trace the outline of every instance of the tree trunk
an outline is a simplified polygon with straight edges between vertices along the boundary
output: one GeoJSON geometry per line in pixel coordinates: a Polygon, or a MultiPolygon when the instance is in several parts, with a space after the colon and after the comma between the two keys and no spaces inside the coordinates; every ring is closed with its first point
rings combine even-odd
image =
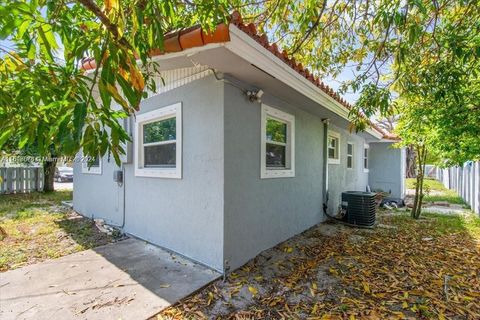
{"type": "Polygon", "coordinates": [[[419,199],[419,205],[417,209],[417,219],[419,218],[421,213],[424,195],[424,191],[423,193],[424,187],[425,171],[426,165],[427,151],[426,146],[423,146],[422,155],[422,159],[420,164],[421,170],[421,179],[419,199]]]}
{"type": "Polygon", "coordinates": [[[43,165],[44,173],[44,192],[50,192],[54,191],[54,179],[56,164],[57,160],[54,160],[50,161],[45,161],[43,165]]]}
{"type": "Polygon", "coordinates": [[[414,219],[418,219],[420,217],[422,208],[423,198],[424,196],[423,191],[425,171],[425,166],[427,151],[426,147],[424,145],[417,148],[417,170],[416,185],[415,194],[414,205],[412,209],[411,215],[414,219]]]}
{"type": "Polygon", "coordinates": [[[419,185],[420,187],[419,180],[420,176],[421,175],[417,174],[415,186],[415,190],[414,203],[411,212],[411,216],[412,218],[416,218],[416,214],[419,203],[419,196],[418,198],[419,192],[419,185]]]}
{"type": "MultiPolygon", "coordinates": [[[[414,202],[411,213],[411,217],[416,219],[417,211],[418,211],[419,201],[420,178],[419,169],[414,167],[414,173],[416,177],[415,188],[414,202]]],[[[416,146],[417,150],[417,154],[420,147],[416,146]]],[[[414,152],[412,146],[412,152],[414,152]]]]}
{"type": "Polygon", "coordinates": [[[408,146],[406,149],[406,178],[415,178],[416,176],[415,170],[416,166],[416,154],[415,150],[413,146],[408,146]]]}

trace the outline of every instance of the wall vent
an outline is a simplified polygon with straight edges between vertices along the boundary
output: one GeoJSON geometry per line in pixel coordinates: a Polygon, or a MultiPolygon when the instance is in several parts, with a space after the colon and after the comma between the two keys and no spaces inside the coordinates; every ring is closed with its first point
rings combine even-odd
{"type": "Polygon", "coordinates": [[[185,85],[196,80],[203,78],[213,73],[211,69],[207,66],[194,66],[196,67],[183,68],[171,70],[163,71],[158,75],[154,78],[156,85],[156,93],[149,92],[148,98],[149,97],[167,92],[174,89],[185,85]]]}

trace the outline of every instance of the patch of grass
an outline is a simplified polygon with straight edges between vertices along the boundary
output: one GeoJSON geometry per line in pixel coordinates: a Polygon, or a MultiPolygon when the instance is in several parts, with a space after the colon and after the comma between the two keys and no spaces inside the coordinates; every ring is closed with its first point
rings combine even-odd
{"type": "Polygon", "coordinates": [[[468,237],[476,238],[480,239],[480,218],[474,214],[463,215],[453,214],[432,213],[424,212],[419,220],[412,219],[407,211],[406,213],[398,213],[389,218],[391,223],[401,227],[406,232],[411,232],[434,235],[444,235],[458,233],[463,233],[468,237]]]}
{"type": "MultiPolygon", "coordinates": [[[[437,180],[433,179],[424,179],[424,192],[425,196],[423,197],[424,202],[447,202],[451,204],[455,204],[466,205],[465,201],[458,195],[456,191],[445,188],[441,182],[437,180]]],[[[407,178],[406,183],[407,189],[415,189],[416,179],[412,178],[407,178]]]]}
{"type": "Polygon", "coordinates": [[[4,239],[0,239],[0,271],[4,271],[52,258],[57,258],[75,252],[87,249],[110,242],[112,238],[100,232],[91,221],[76,214],[67,208],[60,206],[62,200],[71,200],[71,192],[60,191],[52,193],[37,193],[0,196],[0,225],[7,235],[4,239]]]}
{"type": "MultiPolygon", "coordinates": [[[[424,189],[440,191],[444,191],[447,190],[440,181],[433,179],[429,178],[425,178],[424,181],[424,189]]],[[[416,179],[414,178],[407,178],[406,181],[406,188],[409,189],[415,189],[416,179]]]]}
{"type": "Polygon", "coordinates": [[[0,195],[0,218],[9,215],[16,215],[22,212],[26,209],[34,207],[46,207],[54,205],[60,205],[62,201],[67,201],[72,200],[72,191],[57,191],[46,193],[37,192],[26,194],[0,195]]]}
{"type": "Polygon", "coordinates": [[[462,232],[468,233],[469,236],[480,239],[480,218],[474,214],[470,214],[465,216],[457,215],[448,215],[437,213],[425,213],[425,216],[435,220],[435,231],[441,234],[446,234],[462,232]]]}
{"type": "Polygon", "coordinates": [[[467,204],[465,202],[455,191],[451,190],[447,190],[440,194],[432,195],[428,194],[424,196],[424,201],[429,202],[447,202],[451,204],[458,204],[463,205],[467,204]]]}

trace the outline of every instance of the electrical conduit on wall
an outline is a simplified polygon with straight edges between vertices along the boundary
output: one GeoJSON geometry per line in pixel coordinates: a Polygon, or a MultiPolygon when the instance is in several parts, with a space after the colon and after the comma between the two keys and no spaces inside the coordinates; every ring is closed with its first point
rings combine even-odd
{"type": "Polygon", "coordinates": [[[322,170],[323,184],[322,192],[323,198],[323,210],[325,214],[325,215],[329,216],[327,212],[328,206],[328,157],[327,159],[328,151],[328,131],[329,119],[322,119],[323,125],[324,123],[323,144],[323,166],[322,170]]]}

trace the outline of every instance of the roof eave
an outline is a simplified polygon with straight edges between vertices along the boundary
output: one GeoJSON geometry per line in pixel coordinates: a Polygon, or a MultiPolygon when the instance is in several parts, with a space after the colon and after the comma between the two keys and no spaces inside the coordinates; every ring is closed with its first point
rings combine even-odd
{"type": "MultiPolygon", "coordinates": [[[[343,105],[288,65],[271,52],[265,48],[247,34],[232,24],[230,24],[230,42],[225,42],[224,47],[252,63],[302,94],[345,119],[349,121],[349,110],[343,105]]],[[[376,139],[382,139],[383,134],[370,127],[365,131],[376,139]]]]}

